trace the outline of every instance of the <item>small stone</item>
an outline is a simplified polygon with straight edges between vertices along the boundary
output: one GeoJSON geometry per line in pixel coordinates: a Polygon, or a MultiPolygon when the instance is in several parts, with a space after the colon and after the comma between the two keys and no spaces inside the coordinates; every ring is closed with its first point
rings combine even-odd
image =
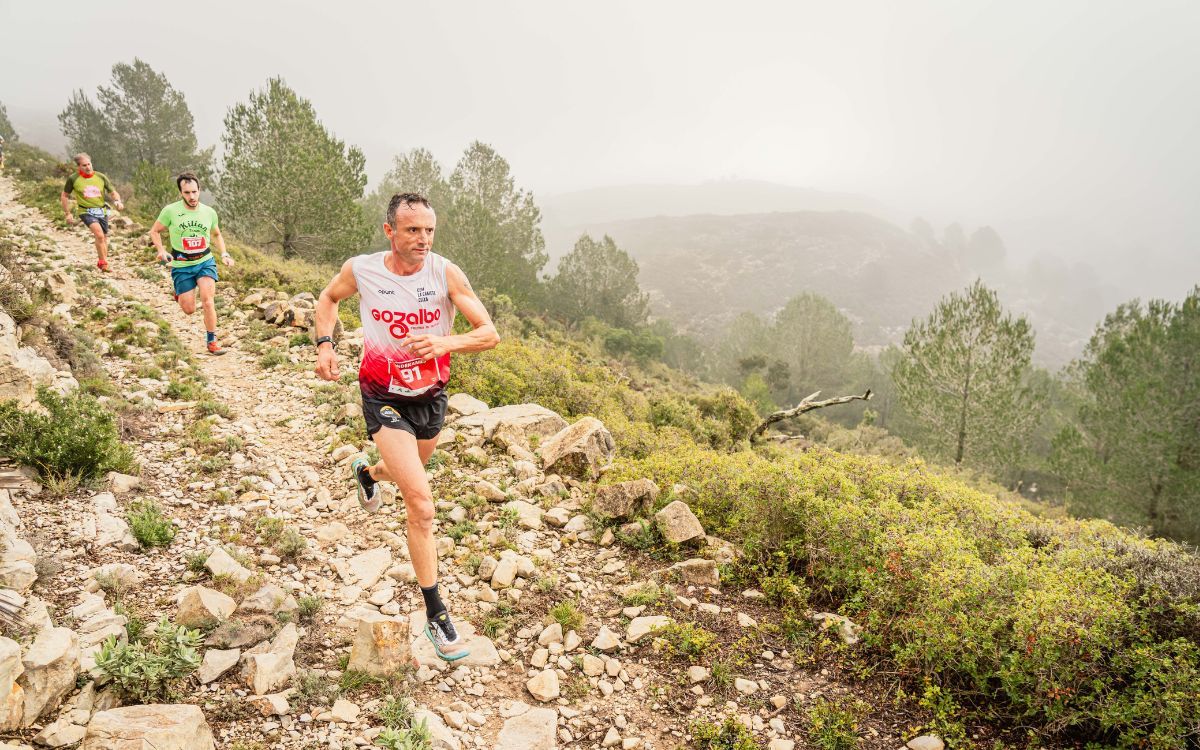
{"type": "Polygon", "coordinates": [[[944,750],[944,743],[942,739],[936,735],[929,734],[920,736],[913,739],[906,743],[906,747],[910,750],[944,750]]]}
{"type": "Polygon", "coordinates": [[[526,687],[530,694],[540,701],[545,702],[557,699],[560,695],[560,689],[558,675],[554,670],[543,670],[527,681],[526,687]]]}

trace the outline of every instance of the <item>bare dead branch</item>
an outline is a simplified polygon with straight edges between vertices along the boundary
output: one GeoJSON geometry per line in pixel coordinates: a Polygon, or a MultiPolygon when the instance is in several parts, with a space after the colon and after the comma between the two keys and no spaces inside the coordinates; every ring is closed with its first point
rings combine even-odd
{"type": "Polygon", "coordinates": [[[818,401],[814,400],[820,395],[820,390],[806,397],[796,406],[790,409],[779,411],[767,416],[761,424],[752,432],[750,437],[752,441],[759,439],[769,426],[777,422],[788,419],[809,411],[829,406],[847,403],[856,400],[869,400],[873,394],[869,388],[861,395],[852,395],[836,397],[818,401]]]}

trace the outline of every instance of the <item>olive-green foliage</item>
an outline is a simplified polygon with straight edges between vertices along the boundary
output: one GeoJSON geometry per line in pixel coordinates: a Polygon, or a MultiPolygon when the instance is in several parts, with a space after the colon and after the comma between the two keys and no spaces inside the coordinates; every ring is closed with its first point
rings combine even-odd
{"type": "Polygon", "coordinates": [[[550,611],[550,617],[560,624],[565,632],[572,630],[577,631],[581,629],[585,619],[584,615],[578,608],[574,602],[569,600],[565,600],[555,605],[550,611]]]}
{"type": "Polygon", "coordinates": [[[6,107],[0,102],[0,135],[5,141],[5,146],[15,145],[19,138],[8,117],[6,107]]]}
{"type": "Polygon", "coordinates": [[[730,716],[726,718],[722,724],[718,725],[705,722],[697,722],[690,727],[692,735],[692,746],[698,750],[758,750],[761,746],[754,738],[750,730],[735,717],[730,716]]]}
{"type": "Polygon", "coordinates": [[[590,316],[619,328],[631,329],[645,322],[648,310],[649,296],[641,290],[637,282],[638,265],[628,253],[617,246],[614,240],[606,235],[599,241],[584,233],[577,241],[573,250],[560,260],[557,275],[547,282],[550,302],[567,320],[579,322],[590,316]]]}
{"type": "Polygon", "coordinates": [[[0,402],[0,454],[35,468],[43,478],[61,479],[72,477],[86,481],[102,476],[111,470],[127,473],[135,468],[132,451],[121,442],[118,426],[112,410],[88,395],[77,392],[64,396],[44,387],[39,389],[37,399],[47,413],[22,410],[15,401],[0,402]]]}
{"type": "Polygon", "coordinates": [[[998,715],[1015,721],[1036,721],[1050,733],[1074,727],[1090,733],[1110,732],[1128,744],[1144,741],[1155,747],[1182,747],[1164,738],[1180,737],[1200,720],[1200,560],[1173,544],[1141,538],[1101,521],[1041,520],[1013,504],[936,473],[916,460],[895,465],[877,458],[838,454],[818,447],[801,454],[769,447],[757,452],[723,453],[678,441],[638,458],[620,458],[605,482],[647,477],[664,487],[683,481],[696,493],[690,504],[710,533],[743,541],[750,556],[780,560],[791,570],[808,570],[813,588],[843,602],[843,611],[864,626],[866,646],[888,656],[904,674],[932,676],[967,704],[978,701],[998,715]]]}
{"type": "Polygon", "coordinates": [[[176,528],[172,521],[164,516],[161,508],[155,501],[146,500],[134,504],[127,515],[130,531],[144,549],[156,546],[166,546],[170,544],[176,533],[176,528]]]}
{"type": "Polygon", "coordinates": [[[165,617],[158,622],[152,635],[136,643],[120,644],[111,635],[104,643],[96,658],[96,667],[110,677],[125,697],[137,703],[173,702],[179,699],[178,688],[181,681],[199,667],[201,660],[199,649],[202,637],[199,631],[173,625],[165,617]]]}
{"type": "Polygon", "coordinates": [[[701,626],[688,622],[677,623],[673,622],[654,631],[655,645],[669,655],[691,661],[705,657],[717,644],[717,638],[715,634],[701,626]]]}
{"type": "Polygon", "coordinates": [[[807,733],[809,741],[822,750],[853,750],[858,747],[858,723],[868,707],[861,701],[855,700],[839,704],[830,699],[820,698],[812,703],[808,710],[807,721],[807,733]]]}

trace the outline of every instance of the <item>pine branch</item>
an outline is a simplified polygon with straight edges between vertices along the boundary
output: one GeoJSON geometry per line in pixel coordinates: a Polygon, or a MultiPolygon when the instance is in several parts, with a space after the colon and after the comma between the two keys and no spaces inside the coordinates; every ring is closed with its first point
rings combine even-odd
{"type": "Polygon", "coordinates": [[[847,403],[856,400],[869,400],[873,394],[871,390],[867,389],[864,394],[843,396],[817,401],[813,399],[820,395],[820,391],[815,392],[801,400],[799,404],[793,408],[776,412],[768,416],[749,436],[752,441],[759,439],[771,424],[797,416],[805,412],[829,406],[847,403]]]}

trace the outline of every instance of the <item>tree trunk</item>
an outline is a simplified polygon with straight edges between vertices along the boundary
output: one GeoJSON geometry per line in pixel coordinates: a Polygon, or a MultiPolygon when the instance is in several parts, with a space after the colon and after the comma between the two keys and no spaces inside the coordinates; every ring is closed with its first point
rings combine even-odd
{"type": "Polygon", "coordinates": [[[821,393],[818,391],[804,398],[797,406],[790,409],[776,412],[768,416],[749,436],[752,441],[759,439],[769,426],[776,422],[793,417],[805,412],[828,406],[846,403],[855,400],[869,400],[872,396],[872,392],[869,388],[863,395],[854,395],[837,397],[819,401],[813,401],[821,393]]]}

